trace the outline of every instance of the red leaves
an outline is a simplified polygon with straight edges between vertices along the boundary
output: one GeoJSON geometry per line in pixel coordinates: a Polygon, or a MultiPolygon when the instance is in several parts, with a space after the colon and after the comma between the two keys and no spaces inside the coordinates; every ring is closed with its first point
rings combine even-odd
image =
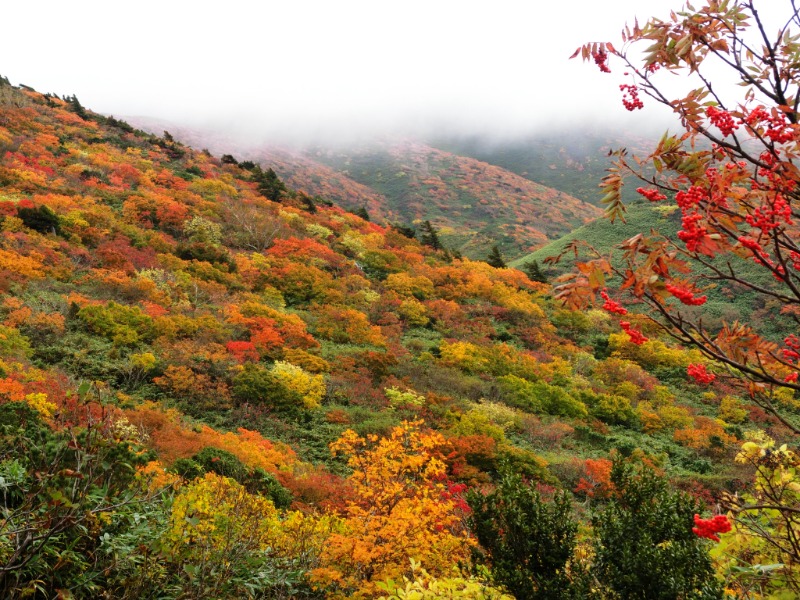
{"type": "Polygon", "coordinates": [[[252,342],[244,341],[231,341],[226,344],[226,350],[232,354],[238,363],[244,363],[249,361],[256,362],[260,359],[259,353],[255,346],[252,342]]]}
{"type": "Polygon", "coordinates": [[[722,533],[730,532],[732,527],[726,515],[717,515],[710,519],[702,519],[698,514],[694,514],[694,520],[695,526],[691,529],[697,536],[709,539],[716,542],[720,542],[720,538],[715,534],[722,533]]]}
{"type": "Polygon", "coordinates": [[[719,248],[717,243],[710,236],[706,227],[698,223],[702,220],[701,214],[693,213],[682,217],[682,230],[677,233],[678,238],[684,242],[688,251],[704,254],[711,257],[715,256],[719,248]]]}

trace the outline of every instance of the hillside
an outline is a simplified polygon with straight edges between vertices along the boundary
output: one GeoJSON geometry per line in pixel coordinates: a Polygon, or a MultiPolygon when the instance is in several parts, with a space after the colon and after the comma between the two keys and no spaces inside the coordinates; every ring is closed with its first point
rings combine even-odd
{"type": "Polygon", "coordinates": [[[330,166],[358,182],[378,191],[386,198],[387,210],[409,224],[429,220],[439,229],[446,243],[472,258],[484,258],[493,244],[497,244],[507,256],[515,257],[566,233],[600,214],[597,209],[567,194],[534,182],[494,165],[440,150],[419,142],[406,141],[369,146],[348,151],[319,149],[310,153],[315,160],[330,166]]]}
{"type": "MultiPolygon", "coordinates": [[[[472,592],[477,597],[510,599],[505,581],[479,544],[473,515],[485,493],[511,478],[575,527],[556,570],[572,586],[601,542],[586,511],[613,510],[624,483],[612,481],[612,461],[656,472],[663,486],[692,492],[679,498],[689,516],[751,478],[733,462],[747,427],[785,437],[787,429],[737,391],[731,380],[696,352],[670,346],[645,319],[630,318],[651,340],[637,346],[609,311],[569,312],[552,303],[548,287],[511,268],[499,269],[425,246],[406,232],[362,219],[325,198],[294,190],[264,168],[199,151],[86,109],[80,102],[13,87],[0,78],[0,474],[3,484],[3,519],[0,523],[0,596],[10,598],[380,598],[404,585],[472,592]],[[690,366],[716,373],[715,385],[688,376],[690,366]]],[[[505,235],[535,235],[515,219],[538,218],[542,242],[597,212],[572,199],[485,164],[413,144],[385,151],[381,180],[400,180],[410,202],[406,218],[420,218],[425,190],[442,230],[453,195],[478,212],[465,221],[489,239],[493,230],[477,218],[484,214],[505,235]],[[490,202],[477,194],[491,183],[495,191],[490,202]]],[[[690,517],[679,524],[684,546],[707,558],[706,542],[692,534],[690,517]]],[[[367,167],[354,155],[348,168],[353,177],[367,167]]]]}
{"type": "MultiPolygon", "coordinates": [[[[434,147],[495,165],[538,183],[555,189],[594,205],[599,205],[602,197],[597,186],[610,164],[608,156],[609,151],[625,147],[633,154],[647,155],[658,135],[651,139],[629,132],[623,135],[618,131],[594,129],[583,127],[578,129],[544,132],[524,137],[505,140],[477,136],[434,138],[429,142],[434,147]]],[[[623,190],[623,198],[627,203],[639,199],[634,190],[629,187],[623,190]]]]}
{"type": "Polygon", "coordinates": [[[221,134],[184,128],[153,120],[140,118],[133,121],[150,132],[161,132],[167,127],[176,138],[190,144],[255,162],[273,169],[293,189],[332,201],[350,211],[365,209],[374,222],[418,226],[427,219],[437,228],[445,245],[473,259],[484,259],[496,244],[508,258],[516,258],[600,215],[600,211],[592,205],[497,166],[444,151],[417,141],[385,141],[344,148],[325,146],[304,149],[265,145],[248,145],[221,134]]]}

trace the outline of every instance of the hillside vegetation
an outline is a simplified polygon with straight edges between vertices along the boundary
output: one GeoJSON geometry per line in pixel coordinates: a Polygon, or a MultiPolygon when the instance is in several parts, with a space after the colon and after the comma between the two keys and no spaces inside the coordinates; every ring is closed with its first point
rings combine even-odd
{"type": "MultiPolygon", "coordinates": [[[[658,136],[648,139],[629,131],[621,136],[619,131],[609,129],[605,131],[589,127],[576,128],[537,133],[509,139],[494,139],[484,136],[456,136],[435,138],[429,143],[435,147],[459,155],[473,158],[499,167],[542,185],[561,191],[590,204],[599,205],[603,196],[598,186],[610,165],[609,152],[624,147],[635,154],[644,154],[658,136]]],[[[633,189],[625,189],[623,198],[629,203],[639,198],[633,189]]]]}
{"type": "Polygon", "coordinates": [[[418,142],[406,141],[366,146],[360,149],[342,151],[322,149],[311,154],[314,159],[332,167],[358,182],[378,191],[386,198],[388,211],[407,224],[428,220],[441,230],[444,241],[467,256],[474,258],[485,258],[492,245],[498,245],[507,256],[514,257],[565,233],[599,215],[595,207],[555,189],[549,188],[494,165],[440,150],[418,142]]]}
{"type": "MultiPolygon", "coordinates": [[[[707,542],[691,532],[691,515],[725,491],[735,491],[751,476],[731,461],[747,428],[783,435],[784,427],[730,388],[687,377],[687,367],[715,369],[697,353],[665,345],[645,319],[629,319],[652,340],[635,345],[608,311],[571,312],[551,303],[548,285],[532,281],[521,271],[452,256],[423,244],[404,230],[369,222],[321,198],[292,190],[266,165],[217,157],[87,110],[79,103],[3,84],[0,88],[0,464],[4,511],[0,526],[0,589],[5,598],[237,598],[520,597],[615,597],[625,570],[602,560],[633,494],[647,494],[665,508],[627,539],[642,560],[668,554],[677,560],[672,581],[703,582],[710,572],[707,542]],[[513,494],[540,510],[519,525],[539,559],[517,564],[496,545],[513,527],[497,512],[513,494]]],[[[370,177],[409,191],[408,219],[421,218],[421,202],[437,208],[441,233],[471,243],[444,210],[453,199],[478,211],[464,221],[485,232],[542,240],[564,232],[596,212],[565,195],[513,179],[493,167],[417,145],[387,152],[388,166],[370,177]],[[493,181],[493,196],[480,197],[493,181]]],[[[367,173],[367,165],[352,158],[351,175],[367,173]]]]}

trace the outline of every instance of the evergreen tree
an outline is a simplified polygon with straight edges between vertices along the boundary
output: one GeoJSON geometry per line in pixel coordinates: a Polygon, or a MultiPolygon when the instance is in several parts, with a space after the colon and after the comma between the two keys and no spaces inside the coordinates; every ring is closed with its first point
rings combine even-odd
{"type": "Polygon", "coordinates": [[[365,206],[363,206],[353,211],[353,215],[354,214],[359,217],[366,221],[370,221],[370,217],[368,212],[365,206]]]}
{"type": "Polygon", "coordinates": [[[422,224],[422,231],[420,237],[421,243],[430,247],[436,250],[441,250],[443,247],[439,238],[437,231],[433,226],[429,220],[425,220],[422,224]]]}
{"type": "Polygon", "coordinates": [[[542,283],[548,283],[547,278],[542,271],[537,260],[532,260],[522,264],[522,269],[531,281],[542,283]]]}
{"type": "Polygon", "coordinates": [[[276,202],[280,200],[282,193],[286,191],[286,187],[271,167],[266,172],[257,166],[253,173],[253,179],[258,185],[258,192],[268,199],[276,202]]]}
{"type": "Polygon", "coordinates": [[[313,199],[309,196],[303,193],[298,194],[299,199],[303,206],[302,205],[303,210],[313,214],[317,212],[317,207],[313,199]]]}
{"type": "Polygon", "coordinates": [[[416,231],[413,227],[392,223],[391,228],[398,233],[403,236],[410,239],[415,239],[416,235],[416,231]]]}
{"type": "Polygon", "coordinates": [[[567,493],[558,494],[552,501],[545,501],[531,485],[524,482],[518,474],[505,473],[494,491],[486,495],[476,491],[468,493],[467,500],[473,512],[470,518],[471,527],[491,562],[493,577],[517,598],[551,600],[585,597],[582,574],[575,564],[567,567],[574,553],[578,526],[572,514],[572,506],[567,493]]]}
{"type": "Polygon", "coordinates": [[[633,464],[616,459],[612,468],[611,479],[616,491],[604,509],[593,516],[592,522],[596,537],[593,573],[610,597],[636,600],[721,599],[724,595],[718,582],[704,541],[692,531],[693,516],[701,511],[698,501],[684,492],[675,490],[666,478],[658,475],[649,467],[633,464]]]}
{"type": "Polygon", "coordinates": [[[17,209],[17,217],[21,219],[24,225],[29,228],[44,234],[52,233],[57,235],[61,233],[59,216],[47,206],[43,205],[37,207],[21,207],[17,209]]]}
{"type": "Polygon", "coordinates": [[[486,262],[490,265],[496,268],[506,268],[506,263],[497,245],[494,245],[491,250],[487,258],[486,262]]]}
{"type": "Polygon", "coordinates": [[[88,120],[88,114],[78,99],[76,95],[72,95],[71,97],[66,97],[65,99],[68,103],[72,111],[84,120],[88,120]]]}

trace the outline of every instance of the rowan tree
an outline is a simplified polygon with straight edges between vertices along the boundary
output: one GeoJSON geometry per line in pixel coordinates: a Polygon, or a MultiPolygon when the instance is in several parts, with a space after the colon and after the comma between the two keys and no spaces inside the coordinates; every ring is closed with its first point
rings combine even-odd
{"type": "MultiPolygon", "coordinates": [[[[756,402],[798,434],[800,426],[790,420],[776,400],[775,390],[785,387],[800,391],[800,340],[789,334],[781,343],[767,338],[763,324],[733,321],[709,326],[696,308],[707,301],[706,291],[716,286],[737,294],[747,292],[772,305],[790,329],[800,323],[800,234],[798,224],[800,129],[800,46],[791,29],[800,25],[797,9],[787,3],[779,19],[763,17],[755,1],[708,1],[704,6],[671,13],[665,20],[654,18],[642,26],[625,27],[620,48],[608,43],[589,43],[575,51],[586,60],[592,60],[605,72],[612,73],[613,60],[621,64],[628,83],[620,85],[627,110],[642,110],[644,99],[669,107],[680,120],[682,132],[664,135],[649,156],[629,158],[624,149],[614,152],[614,161],[601,185],[609,219],[625,218],[621,192],[626,177],[645,182],[636,191],[651,203],[672,203],[681,216],[680,229],[671,235],[643,231],[619,245],[623,257],[617,261],[599,254],[577,265],[578,272],[563,277],[555,295],[575,308],[601,296],[606,310],[623,315],[627,310],[608,296],[606,286],[616,285],[651,306],[650,316],[679,341],[725,366],[734,377],[744,381],[756,402]],[[696,86],[683,96],[666,83],[676,73],[696,86]]],[[[620,324],[634,343],[643,343],[648,338],[624,319],[620,324]]]]}
{"type": "MultiPolygon", "coordinates": [[[[725,370],[732,381],[741,383],[754,402],[796,435],[800,428],[785,400],[800,389],[800,341],[792,332],[800,321],[800,187],[800,46],[796,33],[800,23],[797,3],[769,3],[752,0],[708,0],[698,8],[691,7],[624,28],[621,47],[608,43],[588,43],[575,52],[613,76],[618,63],[627,82],[619,85],[627,111],[642,110],[647,101],[668,107],[680,121],[682,132],[664,135],[648,156],[630,158],[624,149],[614,152],[614,161],[601,185],[609,219],[625,218],[621,192],[626,177],[643,182],[636,191],[649,202],[667,204],[680,216],[680,228],[673,232],[641,232],[621,244],[621,261],[597,253],[560,281],[555,295],[577,308],[601,296],[604,309],[624,319],[628,309],[610,297],[608,289],[616,285],[650,307],[649,317],[685,346],[693,347],[720,366],[689,364],[686,372],[700,385],[710,385],[725,370]],[[702,318],[708,291],[714,286],[735,296],[745,293],[773,309],[773,320],[785,324],[786,336],[780,341],[767,337],[767,322],[721,322],[711,325],[702,318]],[[688,92],[674,92],[675,74],[692,87],[688,92]]],[[[737,530],[753,548],[768,547],[776,551],[768,557],[790,565],[795,559],[796,526],[752,525],[796,514],[800,509],[795,495],[778,495],[762,501],[764,477],[757,475],[753,502],[733,502],[737,530]]],[[[644,344],[648,338],[629,320],[619,322],[633,344],[644,344]]],[[[777,473],[770,448],[755,457],[777,473]]],[[[679,429],[674,435],[691,446],[698,440],[679,429]]]]}

